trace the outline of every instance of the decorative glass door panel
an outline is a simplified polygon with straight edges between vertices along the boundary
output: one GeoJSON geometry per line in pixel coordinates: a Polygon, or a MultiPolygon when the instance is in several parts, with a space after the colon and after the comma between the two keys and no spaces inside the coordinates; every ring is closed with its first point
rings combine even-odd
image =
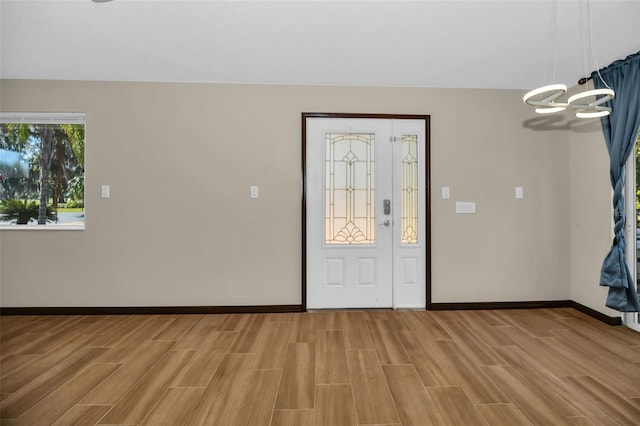
{"type": "Polygon", "coordinates": [[[418,135],[403,135],[401,138],[401,167],[402,215],[402,244],[418,244],[418,219],[419,213],[418,204],[418,157],[417,153],[418,149],[418,135]]]}
{"type": "Polygon", "coordinates": [[[374,150],[375,134],[326,133],[326,140],[325,201],[326,205],[325,224],[325,244],[375,244],[375,217],[374,150]]]}

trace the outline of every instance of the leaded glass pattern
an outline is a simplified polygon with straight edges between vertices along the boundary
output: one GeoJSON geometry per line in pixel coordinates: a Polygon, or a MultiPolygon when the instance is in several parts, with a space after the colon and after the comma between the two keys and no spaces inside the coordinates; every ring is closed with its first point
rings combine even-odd
{"type": "Polygon", "coordinates": [[[417,153],[418,141],[417,135],[403,135],[401,139],[401,156],[402,160],[401,167],[402,217],[402,243],[407,244],[418,244],[418,157],[417,153]]]}
{"type": "Polygon", "coordinates": [[[374,174],[374,148],[375,134],[355,133],[327,133],[325,137],[326,150],[325,161],[325,193],[326,203],[325,226],[325,244],[332,245],[375,244],[375,223],[374,200],[375,195],[374,174]]]}

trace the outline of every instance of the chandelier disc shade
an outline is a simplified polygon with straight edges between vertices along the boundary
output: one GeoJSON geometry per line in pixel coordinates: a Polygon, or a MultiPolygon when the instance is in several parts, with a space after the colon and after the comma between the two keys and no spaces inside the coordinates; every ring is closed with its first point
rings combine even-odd
{"type": "Polygon", "coordinates": [[[610,89],[596,89],[583,92],[572,96],[568,99],[568,103],[571,108],[577,109],[576,116],[579,118],[595,118],[605,116],[611,113],[611,109],[610,108],[602,106],[602,104],[610,100],[615,96],[615,92],[610,89]],[[584,103],[585,100],[592,97],[596,99],[591,102],[584,103]],[[583,101],[579,103],[578,101],[583,101]]]}
{"type": "Polygon", "coordinates": [[[597,118],[606,116],[610,114],[611,110],[607,108],[604,110],[591,112],[583,111],[580,110],[576,112],[576,117],[581,118],[597,118]]]}
{"type": "Polygon", "coordinates": [[[568,106],[565,104],[560,104],[555,102],[555,100],[566,93],[567,87],[563,84],[551,84],[553,85],[544,86],[533,90],[525,94],[523,98],[523,102],[531,106],[535,106],[535,113],[548,114],[559,112],[565,110],[568,106]]]}
{"type": "Polygon", "coordinates": [[[553,107],[539,107],[535,108],[534,112],[541,114],[550,114],[563,111],[566,110],[566,106],[555,106],[553,107]]]}
{"type": "Polygon", "coordinates": [[[544,86],[533,90],[527,93],[523,97],[523,102],[532,106],[548,107],[556,99],[566,93],[567,89],[566,85],[562,84],[551,84],[553,85],[544,86]]]}

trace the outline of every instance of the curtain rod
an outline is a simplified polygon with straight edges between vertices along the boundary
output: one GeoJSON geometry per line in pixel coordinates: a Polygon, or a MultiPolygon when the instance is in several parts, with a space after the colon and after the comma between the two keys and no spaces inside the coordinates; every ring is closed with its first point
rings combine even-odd
{"type": "Polygon", "coordinates": [[[589,77],[585,77],[581,78],[578,82],[579,85],[583,85],[587,83],[588,81],[592,79],[592,78],[590,75],[589,77]]]}

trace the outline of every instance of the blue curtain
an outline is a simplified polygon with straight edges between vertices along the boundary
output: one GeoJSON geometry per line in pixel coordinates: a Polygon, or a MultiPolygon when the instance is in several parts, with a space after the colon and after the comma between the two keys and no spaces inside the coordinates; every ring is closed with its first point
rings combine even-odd
{"type": "Polygon", "coordinates": [[[635,278],[631,274],[625,259],[626,243],[624,233],[626,219],[623,192],[625,176],[625,163],[634,148],[640,127],[640,51],[614,63],[603,69],[592,73],[595,88],[606,88],[600,77],[615,91],[615,97],[604,105],[612,109],[611,115],[602,118],[603,131],[610,158],[610,178],[613,189],[614,227],[615,237],[610,251],[604,260],[601,272],[600,285],[609,287],[606,306],[624,312],[640,312],[640,306],[637,295],[635,278]]]}

